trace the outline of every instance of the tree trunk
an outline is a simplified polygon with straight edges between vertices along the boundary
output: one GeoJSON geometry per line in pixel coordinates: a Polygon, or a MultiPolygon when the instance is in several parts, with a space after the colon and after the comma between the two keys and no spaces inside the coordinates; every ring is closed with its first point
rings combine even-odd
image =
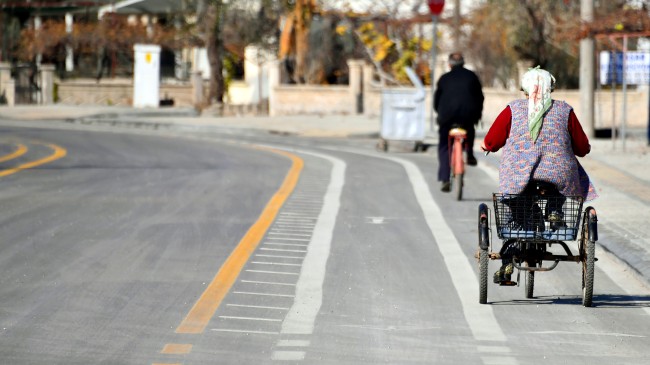
{"type": "Polygon", "coordinates": [[[224,42],[222,36],[223,10],[223,4],[222,0],[211,0],[206,8],[205,19],[205,25],[204,38],[211,74],[209,86],[208,103],[222,103],[225,92],[225,85],[223,73],[224,42]]]}
{"type": "Polygon", "coordinates": [[[307,58],[309,51],[309,32],[315,6],[314,0],[297,0],[295,6],[294,12],[295,16],[296,65],[294,73],[294,80],[298,83],[305,83],[307,74],[307,58]]]}

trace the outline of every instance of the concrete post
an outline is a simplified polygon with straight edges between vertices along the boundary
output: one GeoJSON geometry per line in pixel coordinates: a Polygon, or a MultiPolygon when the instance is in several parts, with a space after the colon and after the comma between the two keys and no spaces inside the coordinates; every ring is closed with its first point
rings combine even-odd
{"type": "Polygon", "coordinates": [[[7,102],[7,106],[14,106],[15,104],[15,82],[13,79],[9,79],[9,80],[5,82],[3,88],[5,89],[0,92],[0,94],[4,91],[7,102]]]}
{"type": "Polygon", "coordinates": [[[54,103],[54,76],[55,66],[48,64],[43,64],[40,66],[41,88],[41,104],[45,105],[49,105],[54,103]]]}
{"type": "Polygon", "coordinates": [[[374,71],[375,73],[374,65],[368,63],[364,63],[362,67],[363,85],[363,90],[362,88],[363,96],[363,113],[367,115],[371,113],[372,109],[370,106],[371,100],[371,95],[372,86],[374,78],[374,71]]]}
{"type": "Polygon", "coordinates": [[[4,86],[4,82],[8,81],[11,77],[11,65],[10,63],[0,62],[0,93],[4,86]]]}
{"type": "Polygon", "coordinates": [[[276,106],[276,101],[277,97],[276,92],[276,88],[280,86],[280,76],[281,72],[280,67],[280,62],[276,61],[269,64],[269,116],[276,116],[278,112],[276,106]]]}
{"type": "Polygon", "coordinates": [[[363,112],[363,101],[362,68],[364,61],[360,60],[348,60],[349,76],[349,89],[351,100],[353,101],[351,105],[350,112],[351,115],[362,114],[363,112]]]}
{"type": "Polygon", "coordinates": [[[204,102],[203,97],[204,90],[203,89],[203,79],[201,71],[193,71],[191,75],[191,80],[193,95],[192,99],[193,105],[197,108],[201,108],[204,102]]]}
{"type": "Polygon", "coordinates": [[[7,105],[12,106],[15,102],[15,84],[11,76],[11,63],[0,63],[0,95],[4,94],[7,100],[7,105]]]}

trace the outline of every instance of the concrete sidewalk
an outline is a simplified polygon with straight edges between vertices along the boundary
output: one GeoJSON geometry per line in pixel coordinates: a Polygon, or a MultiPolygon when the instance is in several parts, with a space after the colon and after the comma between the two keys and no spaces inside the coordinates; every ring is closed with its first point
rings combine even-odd
{"type": "Polygon", "coordinates": [[[267,117],[269,116],[242,116],[216,117],[204,114],[200,115],[194,108],[175,108],[141,109],[126,107],[78,106],[53,106],[18,106],[12,107],[0,106],[0,119],[16,121],[75,121],[80,123],[97,124],[107,123],[112,125],[153,124],[181,129],[208,128],[242,129],[266,131],[277,134],[287,134],[314,137],[378,137],[381,120],[377,117],[326,115],[267,117]]]}
{"type": "MultiPolygon", "coordinates": [[[[650,283],[650,192],[650,148],[645,130],[631,130],[624,144],[620,140],[602,139],[591,139],[592,151],[587,157],[579,159],[594,182],[601,198],[589,203],[597,209],[601,233],[599,243],[632,268],[634,272],[650,283]]],[[[89,124],[128,126],[150,126],[184,130],[253,130],[279,134],[286,134],[310,137],[364,138],[379,138],[381,122],[379,117],[329,115],[323,116],[243,117],[215,117],[207,115],[200,115],[192,108],[137,109],[126,107],[53,106],[24,106],[10,107],[0,106],[0,120],[23,121],[62,121],[89,124]]],[[[499,153],[478,161],[496,168],[499,153]]],[[[480,128],[477,132],[477,142],[487,131],[480,128]]],[[[435,133],[430,133],[435,143],[435,133]]]]}

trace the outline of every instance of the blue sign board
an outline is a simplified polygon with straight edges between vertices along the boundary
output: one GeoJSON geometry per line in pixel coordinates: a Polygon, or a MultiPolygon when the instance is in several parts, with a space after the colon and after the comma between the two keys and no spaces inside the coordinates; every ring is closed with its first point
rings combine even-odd
{"type": "MultiPolygon", "coordinates": [[[[650,52],[629,51],[625,53],[625,67],[626,83],[629,85],[646,85],[650,83],[650,52]]],[[[600,83],[604,85],[611,84],[614,80],[616,84],[623,84],[623,52],[610,52],[604,51],[600,53],[600,83]]]]}

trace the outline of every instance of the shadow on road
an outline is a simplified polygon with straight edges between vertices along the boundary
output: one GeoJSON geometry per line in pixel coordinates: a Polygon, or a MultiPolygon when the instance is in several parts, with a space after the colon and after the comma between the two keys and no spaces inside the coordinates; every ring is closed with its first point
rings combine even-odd
{"type": "MultiPolygon", "coordinates": [[[[601,294],[593,296],[593,303],[592,307],[601,308],[650,308],[650,296],[646,295],[638,295],[601,294]]],[[[566,296],[544,296],[527,299],[489,302],[493,305],[546,305],[558,304],[571,305],[582,305],[582,296],[568,295],[566,296]]]]}

